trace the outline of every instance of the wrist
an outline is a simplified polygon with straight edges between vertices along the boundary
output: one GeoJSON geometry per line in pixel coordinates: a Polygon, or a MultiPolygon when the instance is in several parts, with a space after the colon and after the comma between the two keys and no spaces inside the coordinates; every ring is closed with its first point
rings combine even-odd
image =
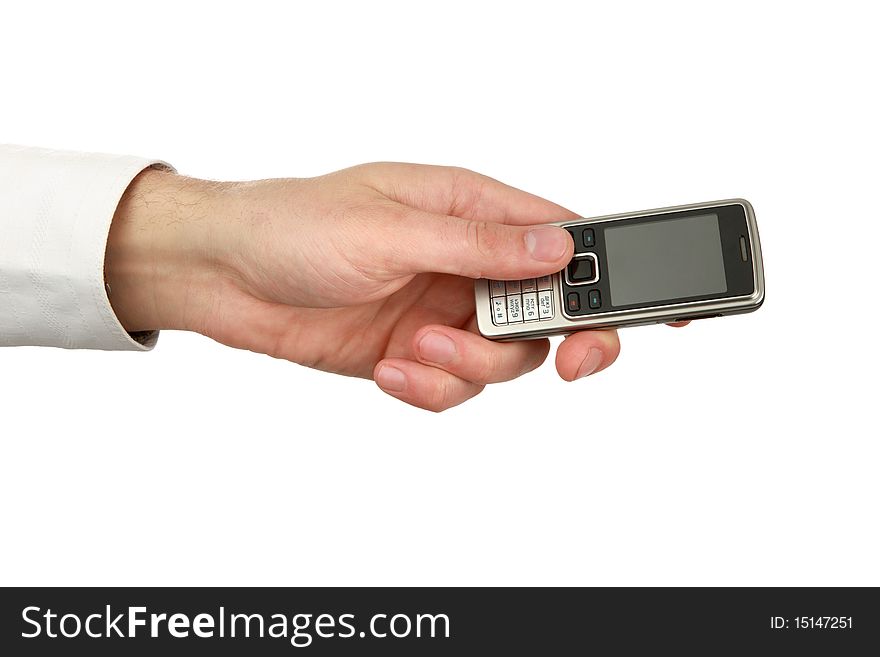
{"type": "Polygon", "coordinates": [[[148,168],[134,179],[122,197],[112,220],[105,257],[105,278],[112,307],[121,324],[129,332],[162,329],[197,330],[203,324],[222,283],[222,266],[219,261],[218,236],[226,223],[222,214],[228,206],[222,199],[225,185],[185,177],[169,172],[148,168]]]}

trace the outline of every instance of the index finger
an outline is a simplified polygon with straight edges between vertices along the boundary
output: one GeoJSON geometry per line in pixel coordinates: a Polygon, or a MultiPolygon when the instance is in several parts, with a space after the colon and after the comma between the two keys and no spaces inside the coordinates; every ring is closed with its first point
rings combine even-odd
{"type": "Polygon", "coordinates": [[[466,219],[475,219],[517,225],[535,224],[577,219],[579,215],[553,202],[468,169],[454,167],[398,163],[381,163],[370,166],[368,177],[377,190],[389,198],[405,205],[438,214],[451,215],[466,219]]]}
{"type": "Polygon", "coordinates": [[[428,325],[417,332],[413,339],[413,351],[417,359],[424,364],[442,369],[467,381],[482,385],[512,380],[539,367],[545,360],[550,348],[549,341],[545,339],[504,343],[490,341],[471,331],[440,325],[428,325]]]}

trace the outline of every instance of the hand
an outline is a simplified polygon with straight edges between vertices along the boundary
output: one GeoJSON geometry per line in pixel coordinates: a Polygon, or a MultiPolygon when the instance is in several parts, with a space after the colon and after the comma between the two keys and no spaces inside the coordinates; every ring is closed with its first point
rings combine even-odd
{"type": "MultiPolygon", "coordinates": [[[[419,407],[439,411],[461,403],[480,392],[486,384],[513,379],[540,366],[549,352],[548,339],[497,344],[483,338],[476,332],[472,278],[523,279],[558,272],[569,262],[574,248],[568,232],[558,227],[533,225],[578,217],[557,205],[473,172],[456,168],[382,163],[359,166],[312,179],[281,179],[239,183],[213,183],[156,170],[145,171],[132,183],[121,201],[112,225],[105,264],[114,310],[128,331],[168,328],[198,331],[220,342],[332,372],[374,379],[385,392],[419,407]]],[[[556,366],[561,377],[569,381],[605,369],[620,352],[617,332],[591,330],[570,335],[557,349],[556,366]]]]}

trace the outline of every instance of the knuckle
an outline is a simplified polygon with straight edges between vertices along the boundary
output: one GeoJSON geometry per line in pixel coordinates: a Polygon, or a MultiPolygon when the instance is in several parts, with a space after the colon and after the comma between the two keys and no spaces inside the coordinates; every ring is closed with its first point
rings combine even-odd
{"type": "Polygon", "coordinates": [[[503,238],[499,230],[497,225],[486,221],[474,220],[466,222],[466,240],[469,245],[482,256],[488,257],[497,252],[501,247],[503,243],[503,238]]]}
{"type": "Polygon", "coordinates": [[[427,410],[437,413],[447,410],[464,402],[482,392],[486,384],[479,382],[475,382],[462,387],[457,380],[451,377],[446,377],[435,385],[432,391],[428,393],[421,406],[427,410]]]}
{"type": "Polygon", "coordinates": [[[502,379],[504,364],[504,360],[502,354],[496,350],[490,350],[484,356],[475,373],[475,381],[482,383],[490,383],[502,379]]]}
{"type": "Polygon", "coordinates": [[[449,166],[445,168],[449,175],[450,182],[450,186],[453,190],[460,189],[467,186],[469,183],[477,174],[473,171],[467,168],[459,166],[449,166]]]}
{"type": "Polygon", "coordinates": [[[408,207],[394,202],[385,202],[383,203],[378,203],[374,206],[376,215],[382,224],[389,225],[395,228],[401,228],[403,224],[409,220],[411,211],[408,207]]]}
{"type": "Polygon", "coordinates": [[[438,412],[445,410],[454,405],[452,385],[447,377],[432,388],[428,394],[426,402],[426,408],[431,411],[438,412]]]}

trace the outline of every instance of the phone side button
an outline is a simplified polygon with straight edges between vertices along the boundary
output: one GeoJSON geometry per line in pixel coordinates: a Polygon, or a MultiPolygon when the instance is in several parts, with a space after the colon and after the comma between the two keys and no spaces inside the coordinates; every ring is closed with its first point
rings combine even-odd
{"type": "Polygon", "coordinates": [[[507,325],[507,320],[506,297],[496,297],[492,298],[492,313],[493,321],[495,325],[507,325]]]}
{"type": "MultiPolygon", "coordinates": [[[[711,313],[713,314],[708,314],[687,316],[676,318],[672,320],[673,323],[691,321],[711,318],[722,317],[724,313],[711,313]]],[[[663,320],[658,323],[666,323],[670,320],[663,320]]]]}

